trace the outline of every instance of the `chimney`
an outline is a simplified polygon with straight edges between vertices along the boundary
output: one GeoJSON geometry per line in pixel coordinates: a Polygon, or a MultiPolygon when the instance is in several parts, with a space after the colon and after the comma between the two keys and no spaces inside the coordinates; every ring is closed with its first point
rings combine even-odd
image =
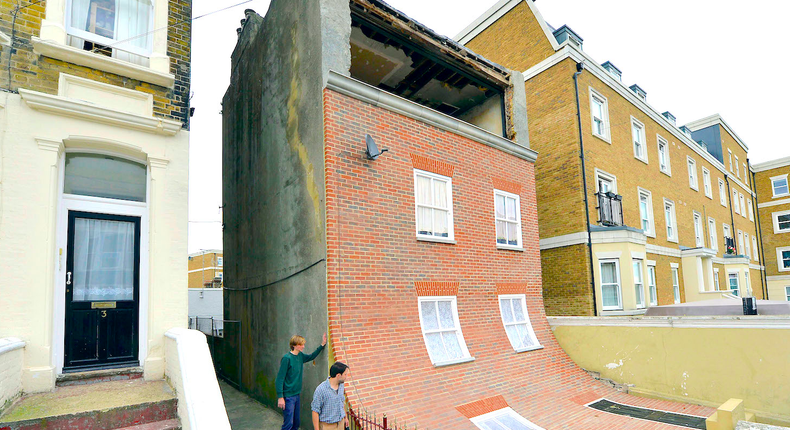
{"type": "Polygon", "coordinates": [[[676,117],[673,115],[668,111],[665,112],[661,114],[674,125],[676,125],[676,117]]]}
{"type": "Polygon", "coordinates": [[[567,39],[572,44],[576,46],[581,50],[583,43],[583,39],[576,33],[565,24],[558,29],[553,32],[558,44],[563,44],[567,39]]]}
{"type": "Polygon", "coordinates": [[[633,85],[629,87],[639,98],[640,98],[645,101],[646,101],[646,92],[640,87],[636,84],[633,85]]]}
{"type": "Polygon", "coordinates": [[[606,70],[619,81],[622,81],[622,73],[620,69],[619,69],[613,64],[609,61],[607,61],[601,65],[606,70]]]}

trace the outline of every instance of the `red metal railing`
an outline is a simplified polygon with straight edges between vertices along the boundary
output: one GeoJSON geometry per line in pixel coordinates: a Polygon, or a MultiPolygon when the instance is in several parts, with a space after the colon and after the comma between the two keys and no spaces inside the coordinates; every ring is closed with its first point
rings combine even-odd
{"type": "Polygon", "coordinates": [[[350,426],[350,430],[408,430],[406,426],[402,426],[390,421],[385,414],[380,418],[374,413],[370,413],[364,410],[357,412],[350,407],[348,407],[348,415],[350,426]]]}

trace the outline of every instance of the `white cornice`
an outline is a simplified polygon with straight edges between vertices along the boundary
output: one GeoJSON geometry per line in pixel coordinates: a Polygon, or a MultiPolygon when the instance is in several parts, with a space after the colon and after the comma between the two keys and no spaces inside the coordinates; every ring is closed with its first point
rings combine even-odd
{"type": "Polygon", "coordinates": [[[776,206],[786,204],[790,204],[790,198],[786,199],[783,199],[774,201],[770,201],[758,204],[758,208],[762,208],[776,206]]]}
{"type": "Polygon", "coordinates": [[[786,316],[734,316],[664,317],[618,317],[614,316],[604,317],[554,317],[548,316],[550,327],[565,326],[629,327],[683,328],[754,329],[790,329],[790,319],[786,316]]]}
{"type": "Polygon", "coordinates": [[[752,191],[735,177],[729,174],[722,163],[701,147],[648,103],[640,98],[624,84],[615,78],[587,54],[571,44],[563,44],[562,48],[553,55],[522,73],[526,81],[568,58],[576,62],[584,62],[584,68],[632,104],[665,129],[677,139],[709,163],[732,182],[744,189],[747,194],[754,195],[752,191]]]}
{"type": "Polygon", "coordinates": [[[685,258],[686,257],[716,257],[716,251],[712,249],[708,248],[701,247],[699,248],[693,248],[689,249],[681,250],[681,257],[685,258]]]}
{"type": "Polygon", "coordinates": [[[377,88],[355,79],[338,73],[334,71],[330,71],[327,82],[327,88],[345,95],[397,113],[468,138],[515,156],[535,163],[538,153],[513,141],[466,122],[377,88]]]}
{"type": "Polygon", "coordinates": [[[748,154],[748,147],[724,120],[719,114],[714,114],[712,115],[689,123],[685,126],[693,131],[694,131],[714,125],[721,125],[736,141],[748,154]]]}
{"type": "Polygon", "coordinates": [[[501,0],[490,8],[453,38],[461,44],[465,44],[470,41],[516,6],[521,2],[526,2],[526,3],[535,17],[546,37],[555,51],[560,48],[553,34],[550,30],[546,22],[532,0],[501,0]]]}
{"type": "Polygon", "coordinates": [[[630,243],[638,245],[646,245],[646,237],[644,233],[640,232],[635,232],[630,230],[620,229],[613,229],[606,231],[594,231],[591,233],[592,237],[592,243],[595,244],[624,243],[630,243]]]}
{"type": "Polygon", "coordinates": [[[63,97],[51,95],[24,89],[19,89],[20,96],[30,108],[59,115],[81,119],[163,135],[172,136],[179,132],[182,126],[181,122],[167,119],[143,116],[118,111],[63,97]]]}
{"type": "Polygon", "coordinates": [[[72,47],[52,40],[45,40],[32,36],[31,40],[35,53],[48,57],[79,65],[104,71],[169,88],[174,88],[175,75],[154,70],[150,68],[72,47]]]}
{"type": "Polygon", "coordinates": [[[540,250],[545,250],[568,246],[570,246],[587,243],[588,237],[586,232],[580,232],[543,239],[540,239],[540,250]]]}
{"type": "Polygon", "coordinates": [[[753,164],[751,166],[752,170],[756,173],[774,169],[777,168],[790,166],[790,157],[785,157],[783,158],[777,159],[761,163],[753,164]]]}
{"type": "Polygon", "coordinates": [[[769,281],[790,281],[790,275],[775,275],[771,276],[766,276],[766,280],[769,281]]]}
{"type": "Polygon", "coordinates": [[[0,339],[0,355],[4,354],[4,353],[12,351],[25,347],[26,343],[20,339],[11,337],[5,338],[0,339]]]}
{"type": "Polygon", "coordinates": [[[681,258],[681,250],[677,249],[650,244],[646,244],[646,253],[651,254],[660,255],[672,257],[681,258]]]}

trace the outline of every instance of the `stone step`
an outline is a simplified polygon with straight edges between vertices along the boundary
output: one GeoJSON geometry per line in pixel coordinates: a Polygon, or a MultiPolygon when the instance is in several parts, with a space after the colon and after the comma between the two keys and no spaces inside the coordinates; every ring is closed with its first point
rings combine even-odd
{"type": "Polygon", "coordinates": [[[128,380],[141,379],[143,376],[143,369],[140,367],[126,367],[128,368],[110,369],[62,374],[58,376],[56,382],[56,387],[62,387],[76,385],[81,385],[122,380],[128,380]]]}
{"type": "Polygon", "coordinates": [[[181,425],[179,419],[169,419],[171,420],[160,421],[151,423],[143,424],[127,427],[116,429],[119,430],[181,430],[181,425]]]}

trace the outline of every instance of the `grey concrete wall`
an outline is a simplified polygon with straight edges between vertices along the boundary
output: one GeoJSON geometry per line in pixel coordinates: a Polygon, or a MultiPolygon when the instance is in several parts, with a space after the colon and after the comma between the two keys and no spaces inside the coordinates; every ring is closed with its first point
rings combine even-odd
{"type": "MultiPolygon", "coordinates": [[[[323,144],[323,77],[330,68],[347,74],[350,61],[348,38],[350,31],[350,14],[347,0],[273,0],[265,18],[250,13],[232,57],[231,83],[223,100],[223,165],[225,318],[242,321],[242,390],[265,404],[276,406],[274,382],[281,357],[289,351],[288,342],[293,333],[307,338],[306,353],[315,349],[327,328],[326,267],[323,144]]],[[[309,406],[314,388],[327,377],[329,363],[327,350],[312,364],[305,365],[301,415],[304,428],[311,428],[309,406]]]]}

